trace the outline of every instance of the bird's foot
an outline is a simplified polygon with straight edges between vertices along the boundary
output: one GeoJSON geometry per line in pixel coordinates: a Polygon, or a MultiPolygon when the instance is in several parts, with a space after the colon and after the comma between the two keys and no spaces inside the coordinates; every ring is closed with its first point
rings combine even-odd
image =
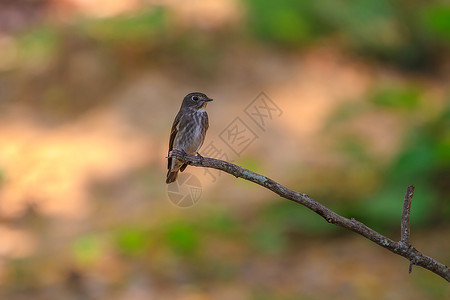
{"type": "Polygon", "coordinates": [[[201,165],[203,163],[203,159],[204,157],[197,152],[197,156],[200,160],[201,165]]]}
{"type": "Polygon", "coordinates": [[[193,162],[188,159],[186,159],[185,158],[189,155],[183,150],[181,150],[184,160],[185,159],[185,161],[187,164],[191,164],[193,162]]]}
{"type": "Polygon", "coordinates": [[[193,162],[187,159],[185,158],[189,155],[182,149],[176,149],[176,148],[172,150],[172,155],[176,158],[189,164],[193,162]]]}
{"type": "Polygon", "coordinates": [[[168,156],[165,158],[172,158],[173,150],[172,150],[168,152],[168,156]]]}

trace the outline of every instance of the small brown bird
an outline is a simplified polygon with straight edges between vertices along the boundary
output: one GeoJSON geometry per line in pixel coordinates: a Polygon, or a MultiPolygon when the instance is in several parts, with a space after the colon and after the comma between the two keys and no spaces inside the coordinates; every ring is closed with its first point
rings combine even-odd
{"type": "Polygon", "coordinates": [[[182,172],[186,168],[187,164],[182,162],[177,159],[172,159],[171,155],[174,148],[185,152],[192,155],[197,154],[204,141],[209,124],[208,121],[208,116],[205,110],[207,103],[213,100],[202,93],[195,92],[187,95],[184,98],[180,109],[174,120],[171,131],[169,144],[168,165],[168,170],[166,183],[174,182],[177,179],[178,171],[182,172]]]}

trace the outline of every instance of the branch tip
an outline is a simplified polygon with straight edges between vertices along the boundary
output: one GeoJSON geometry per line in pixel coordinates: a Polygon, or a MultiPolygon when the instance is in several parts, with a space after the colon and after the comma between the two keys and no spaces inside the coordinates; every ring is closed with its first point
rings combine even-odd
{"type": "Polygon", "coordinates": [[[414,192],[414,185],[408,186],[405,196],[401,221],[401,238],[400,242],[395,242],[353,218],[349,219],[338,214],[308,196],[308,195],[296,192],[289,189],[269,178],[253,172],[234,164],[221,160],[205,157],[201,161],[200,158],[186,153],[177,149],[173,149],[172,157],[174,157],[193,166],[211,168],[223,171],[236,177],[258,184],[284,198],[302,205],[311,210],[329,222],[359,234],[364,237],[394,253],[406,258],[410,261],[409,272],[412,273],[412,265],[417,265],[427,269],[440,276],[450,283],[450,269],[432,258],[418,251],[410,245],[410,214],[411,204],[414,192]]]}
{"type": "Polygon", "coordinates": [[[412,200],[414,193],[414,189],[415,189],[414,185],[411,185],[407,187],[404,199],[402,214],[401,223],[401,243],[405,245],[405,246],[409,246],[410,244],[410,213],[412,200]]]}

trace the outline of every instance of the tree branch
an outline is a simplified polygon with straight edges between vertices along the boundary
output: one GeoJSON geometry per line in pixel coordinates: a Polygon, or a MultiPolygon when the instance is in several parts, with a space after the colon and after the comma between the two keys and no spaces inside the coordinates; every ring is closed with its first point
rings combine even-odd
{"type": "MultiPolygon", "coordinates": [[[[407,247],[411,247],[410,242],[410,214],[412,199],[414,193],[414,189],[415,189],[413,185],[407,187],[406,193],[405,195],[402,213],[401,224],[401,237],[400,244],[407,247]]],[[[410,274],[412,271],[412,267],[415,262],[414,260],[410,260],[409,271],[410,274]]]]}
{"type": "Polygon", "coordinates": [[[401,241],[404,245],[409,246],[410,244],[410,214],[412,199],[414,192],[415,187],[413,185],[409,186],[408,185],[406,192],[404,200],[401,223],[401,241]]]}
{"type": "Polygon", "coordinates": [[[402,217],[401,236],[401,240],[396,242],[384,236],[358,221],[353,218],[349,219],[341,216],[305,194],[293,191],[289,189],[269,178],[228,162],[211,158],[195,156],[187,154],[177,149],[173,149],[172,156],[193,166],[212,168],[226,172],[238,178],[242,178],[262,186],[268,189],[282,197],[302,205],[313,211],[322,217],[328,222],[352,231],[359,234],[394,253],[402,256],[406,258],[410,261],[410,270],[413,264],[420,266],[433,272],[450,282],[450,269],[432,258],[421,253],[409,244],[409,217],[414,188],[413,186],[408,187],[406,194],[402,217]]]}

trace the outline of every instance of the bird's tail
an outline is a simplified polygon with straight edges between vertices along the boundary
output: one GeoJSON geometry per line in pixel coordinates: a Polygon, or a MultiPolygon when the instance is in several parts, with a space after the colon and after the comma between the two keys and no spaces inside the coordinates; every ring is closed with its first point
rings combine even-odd
{"type": "Polygon", "coordinates": [[[168,184],[173,182],[176,181],[178,173],[178,169],[176,170],[172,170],[174,171],[170,170],[168,171],[167,176],[166,183],[168,184]]]}

